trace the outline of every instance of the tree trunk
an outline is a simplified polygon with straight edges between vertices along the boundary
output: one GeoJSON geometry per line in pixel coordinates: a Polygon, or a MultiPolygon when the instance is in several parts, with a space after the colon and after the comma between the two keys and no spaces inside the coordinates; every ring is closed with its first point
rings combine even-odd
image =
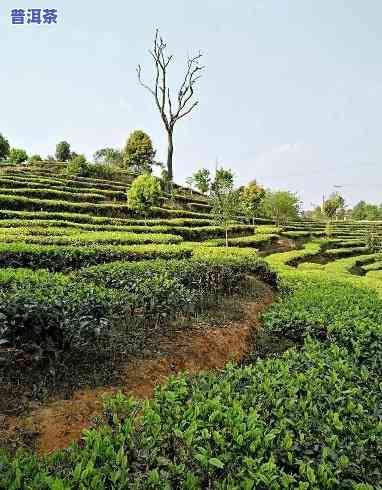
{"type": "Polygon", "coordinates": [[[173,149],[174,151],[173,144],[173,133],[169,131],[168,134],[168,146],[167,161],[167,165],[168,177],[171,182],[173,179],[173,149]]]}
{"type": "Polygon", "coordinates": [[[225,232],[225,237],[226,243],[226,247],[228,247],[228,230],[226,227],[225,232]]]}

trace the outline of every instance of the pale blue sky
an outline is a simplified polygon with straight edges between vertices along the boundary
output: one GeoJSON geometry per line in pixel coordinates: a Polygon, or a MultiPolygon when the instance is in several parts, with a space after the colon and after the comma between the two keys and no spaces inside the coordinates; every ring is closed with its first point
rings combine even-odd
{"type": "Polygon", "coordinates": [[[213,169],[217,157],[221,165],[234,169],[241,184],[254,177],[267,187],[297,191],[307,207],[333,189],[333,184],[344,185],[343,194],[350,205],[361,199],[382,203],[382,139],[381,134],[382,92],[381,36],[382,2],[378,0],[186,0],[140,1],[116,0],[108,2],[82,0],[4,0],[0,7],[0,51],[1,55],[0,132],[7,136],[13,146],[25,148],[29,153],[52,154],[58,141],[67,139],[75,150],[91,157],[95,150],[107,146],[122,146],[131,131],[140,127],[151,135],[161,160],[165,160],[166,140],[159,116],[148,93],[137,84],[135,68],[138,63],[143,64],[143,73],[149,80],[152,68],[147,49],[151,46],[154,29],[157,25],[175,58],[171,74],[175,84],[181,75],[186,55],[202,49],[206,70],[199,89],[200,106],[175,129],[175,179],[180,182],[202,165],[213,169]],[[12,26],[9,11],[14,8],[58,8],[59,18],[57,26],[39,25],[12,26]]]}

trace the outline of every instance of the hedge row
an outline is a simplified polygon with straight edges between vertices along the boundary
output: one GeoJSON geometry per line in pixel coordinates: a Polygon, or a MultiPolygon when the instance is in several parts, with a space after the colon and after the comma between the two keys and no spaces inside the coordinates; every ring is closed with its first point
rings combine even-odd
{"type": "Polygon", "coordinates": [[[75,274],[80,280],[115,289],[127,288],[131,290],[136,288],[140,281],[157,276],[161,278],[165,275],[180,282],[185,287],[193,289],[200,297],[200,301],[207,294],[221,292],[232,292],[239,285],[239,274],[243,280],[246,274],[255,274],[266,282],[276,285],[276,276],[270,272],[266,264],[255,256],[247,253],[241,256],[234,252],[233,254],[212,255],[205,249],[196,249],[191,259],[184,260],[156,261],[144,261],[132,263],[122,262],[115,262],[83,269],[75,274]]]}
{"type": "Polygon", "coordinates": [[[148,261],[129,266],[125,262],[112,266],[102,286],[93,282],[92,278],[96,279],[96,273],[91,271],[80,273],[74,276],[48,273],[44,271],[19,271],[4,269],[0,271],[0,340],[18,348],[26,346],[30,349],[37,344],[44,352],[53,345],[55,349],[69,349],[75,341],[77,349],[81,342],[89,342],[102,332],[109,334],[113,321],[124,319],[124,324],[128,329],[130,317],[133,322],[137,316],[142,319],[153,321],[157,324],[175,316],[180,312],[192,312],[206,302],[208,297],[217,292],[223,293],[232,291],[241,285],[245,276],[249,271],[264,278],[272,277],[265,263],[254,257],[241,260],[224,257],[215,257],[204,260],[201,257],[184,261],[148,261]]]}
{"type": "Polygon", "coordinates": [[[38,236],[26,234],[27,235],[9,233],[0,235],[0,241],[4,243],[21,242],[26,242],[32,244],[63,245],[110,244],[146,244],[150,243],[155,244],[163,244],[178,243],[182,241],[182,237],[172,234],[150,233],[110,232],[86,232],[84,233],[77,233],[57,236],[51,235],[42,235],[38,236]]]}
{"type": "Polygon", "coordinates": [[[83,181],[78,180],[78,178],[70,177],[60,178],[56,176],[52,177],[47,177],[35,176],[32,174],[27,175],[11,174],[8,174],[0,176],[5,180],[15,180],[36,183],[40,184],[63,185],[70,187],[95,188],[102,190],[112,190],[122,192],[126,191],[127,184],[120,185],[116,184],[111,181],[107,183],[101,183],[90,180],[89,182],[83,181]]]}
{"type": "MultiPolygon", "coordinates": [[[[263,246],[269,244],[273,241],[278,238],[278,235],[272,234],[254,234],[254,235],[235,238],[229,238],[228,243],[229,247],[252,247],[263,246]]],[[[226,246],[226,239],[213,239],[205,242],[204,241],[204,245],[221,247],[222,246],[226,246]]]]}
{"type": "Polygon", "coordinates": [[[36,212],[26,211],[0,210],[0,221],[3,227],[7,227],[10,220],[16,227],[21,222],[21,226],[25,226],[25,220],[29,221],[28,226],[32,226],[36,223],[39,223],[35,226],[48,226],[55,221],[54,226],[71,226],[79,224],[102,225],[120,226],[127,225],[140,225],[189,226],[212,226],[214,222],[210,219],[202,218],[171,218],[167,219],[163,218],[145,220],[136,218],[127,219],[95,216],[91,215],[61,212],[50,212],[42,211],[36,212]]]}
{"type": "MultiPolygon", "coordinates": [[[[68,241],[72,242],[76,241],[97,242],[106,240],[111,243],[124,242],[133,243],[148,242],[167,243],[175,243],[182,239],[198,241],[215,237],[224,236],[225,232],[224,228],[220,226],[190,227],[170,226],[130,226],[120,227],[107,225],[87,227],[85,226],[80,227],[76,226],[70,227],[41,227],[37,226],[29,227],[24,226],[14,227],[1,227],[0,221],[0,231],[1,239],[6,242],[19,241],[28,241],[30,234],[34,236],[33,243],[45,243],[46,239],[40,240],[36,235],[51,236],[51,243],[61,244],[65,238],[63,235],[70,235],[68,241]],[[131,236],[144,234],[147,236],[140,238],[131,236]],[[61,235],[58,243],[55,235],[61,235]],[[170,235],[174,235],[172,239],[170,235]]],[[[231,246],[252,246],[258,244],[269,242],[275,236],[260,235],[257,237],[243,237],[245,240],[232,238],[230,242],[231,246]]],[[[240,235],[247,234],[252,228],[245,225],[231,225],[229,228],[229,234],[240,235]]],[[[209,244],[214,246],[225,245],[225,240],[210,241],[209,244]]]]}
{"type": "Polygon", "coordinates": [[[34,183],[34,182],[5,179],[0,178],[0,189],[46,189],[71,193],[76,194],[86,193],[87,194],[96,194],[102,196],[106,199],[126,200],[126,191],[121,191],[107,190],[91,187],[74,187],[63,185],[53,185],[50,183],[34,183]]]}
{"type": "Polygon", "coordinates": [[[370,253],[370,249],[369,248],[365,246],[360,246],[362,247],[348,247],[325,250],[324,254],[327,256],[337,258],[346,257],[350,256],[370,253]]]}
{"type": "MultiPolygon", "coordinates": [[[[64,182],[68,181],[71,182],[75,182],[83,184],[91,184],[98,188],[99,185],[100,189],[102,185],[119,187],[121,190],[126,188],[127,183],[119,181],[112,179],[100,179],[93,177],[69,176],[63,174],[59,176],[55,175],[54,179],[57,181],[64,182]]],[[[41,173],[34,173],[28,170],[23,171],[15,172],[14,171],[7,173],[10,177],[15,176],[22,178],[40,179],[51,180],[51,173],[49,173],[48,177],[41,176],[41,173]]]]}
{"type": "MultiPolygon", "coordinates": [[[[133,221],[131,225],[118,226],[116,225],[109,225],[81,224],[57,220],[36,220],[32,222],[27,222],[24,220],[0,220],[0,234],[17,235],[26,235],[30,234],[37,235],[58,235],[73,234],[83,232],[98,232],[102,231],[109,232],[148,233],[162,233],[178,235],[187,240],[202,240],[213,237],[224,236],[225,232],[224,228],[220,226],[180,226],[175,223],[171,225],[155,225],[146,226],[142,225],[134,226],[139,220],[133,221]]],[[[252,231],[253,228],[246,225],[231,225],[229,228],[229,234],[242,235],[252,231]]]]}
{"type": "Polygon", "coordinates": [[[93,265],[117,261],[137,261],[145,259],[155,259],[159,258],[166,259],[182,258],[191,256],[191,249],[178,246],[179,245],[160,245],[156,244],[144,245],[113,246],[103,245],[71,246],[43,245],[38,245],[19,243],[12,244],[0,244],[0,266],[17,268],[22,267],[27,267],[33,269],[46,269],[52,272],[56,272],[73,270],[93,265]]]}
{"type": "Polygon", "coordinates": [[[377,271],[382,269],[382,260],[378,260],[370,264],[364,265],[363,264],[362,269],[366,272],[373,271],[377,271]]]}
{"type": "Polygon", "coordinates": [[[382,487],[382,424],[380,419],[382,362],[382,302],[372,291],[329,280],[314,278],[310,274],[294,273],[286,282],[289,292],[264,315],[265,329],[271,336],[288,336],[302,345],[301,349],[291,349],[279,357],[253,360],[253,364],[241,367],[230,365],[218,373],[207,373],[191,377],[184,375],[171,379],[165,387],[158,387],[153,400],[142,402],[119,395],[106,400],[107,426],[86,431],[80,445],[73,445],[70,450],[55,453],[40,460],[27,454],[19,454],[14,460],[4,455],[0,462],[0,487],[14,488],[14,481],[21,488],[33,490],[88,488],[103,489],[183,488],[188,489],[220,488],[229,489],[339,489],[372,490],[382,487]]]}
{"type": "MultiPolygon", "coordinates": [[[[23,197],[0,194],[0,206],[2,209],[17,210],[40,211],[66,212],[77,213],[93,214],[97,216],[128,217],[139,216],[139,214],[132,210],[127,205],[107,204],[91,204],[49,200],[33,199],[23,197]]],[[[208,218],[209,215],[182,210],[176,210],[153,207],[150,212],[150,216],[167,217],[185,217],[208,218]]]]}
{"type": "Polygon", "coordinates": [[[23,188],[9,189],[1,188],[0,191],[2,195],[9,195],[18,197],[19,196],[47,200],[65,200],[75,202],[96,203],[100,203],[105,201],[105,197],[99,194],[93,193],[82,193],[68,192],[59,190],[47,189],[35,189],[23,188]]]}

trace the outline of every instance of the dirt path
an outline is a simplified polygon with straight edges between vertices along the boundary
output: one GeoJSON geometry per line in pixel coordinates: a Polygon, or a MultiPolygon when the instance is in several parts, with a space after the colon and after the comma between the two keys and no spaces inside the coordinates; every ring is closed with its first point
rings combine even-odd
{"type": "Polygon", "coordinates": [[[129,363],[123,371],[122,386],[110,386],[89,390],[85,389],[75,392],[72,398],[68,400],[57,399],[37,407],[26,417],[5,417],[0,423],[8,435],[23,431],[37,436],[37,452],[41,454],[47,453],[57,448],[64,448],[72,441],[79,440],[84,429],[90,427],[95,416],[102,416],[102,395],[119,391],[140,398],[148,398],[152,396],[155,386],[166,381],[169,376],[185,370],[191,373],[195,373],[206,370],[222,368],[229,361],[239,361],[253,348],[253,334],[259,325],[259,314],[273,301],[274,295],[271,289],[267,288],[262,299],[244,304],[245,312],[243,320],[235,322],[229,322],[224,327],[200,329],[192,329],[177,332],[174,337],[159,342],[159,355],[150,359],[140,359],[129,363]]]}

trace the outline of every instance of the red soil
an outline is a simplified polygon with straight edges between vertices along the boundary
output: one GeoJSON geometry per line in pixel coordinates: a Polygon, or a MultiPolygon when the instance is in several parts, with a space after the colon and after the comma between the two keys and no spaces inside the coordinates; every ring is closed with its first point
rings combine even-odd
{"type": "Polygon", "coordinates": [[[82,430],[90,427],[95,416],[102,416],[103,409],[102,396],[119,391],[142,399],[151,397],[156,385],[164,383],[169,376],[185,370],[192,373],[221,368],[229,361],[238,361],[244,357],[253,346],[252,334],[259,326],[259,314],[273,301],[273,294],[270,288],[259,302],[252,302],[245,305],[245,317],[241,321],[228,323],[225,327],[187,330],[177,333],[174,337],[160,341],[159,350],[166,355],[130,362],[124,369],[122,386],[107,386],[94,389],[86,389],[75,392],[70,400],[55,399],[37,407],[26,417],[7,417],[0,422],[6,428],[5,432],[11,434],[21,430],[37,434],[37,451],[41,454],[47,453],[57,448],[64,448],[72,441],[80,440],[82,430]]]}

